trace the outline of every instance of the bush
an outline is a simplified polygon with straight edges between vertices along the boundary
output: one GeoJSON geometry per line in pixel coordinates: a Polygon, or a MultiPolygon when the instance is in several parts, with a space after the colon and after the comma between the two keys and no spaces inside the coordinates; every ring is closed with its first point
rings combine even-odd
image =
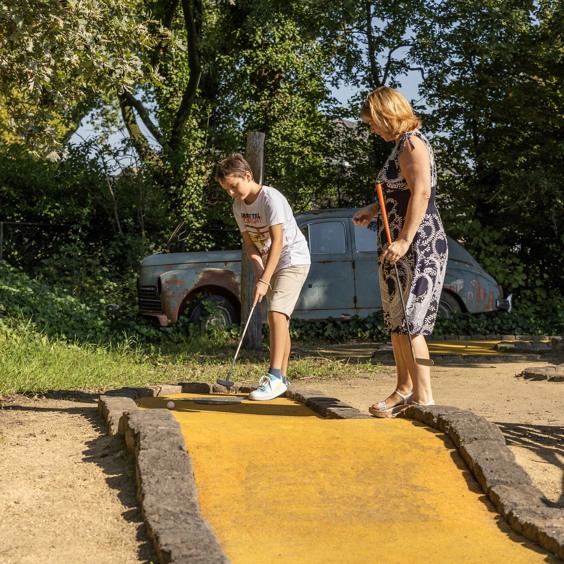
{"type": "Polygon", "coordinates": [[[0,264],[0,317],[5,318],[8,324],[13,323],[23,323],[32,325],[36,330],[50,336],[61,337],[68,340],[89,340],[97,342],[108,339],[111,331],[110,324],[104,310],[105,303],[101,302],[87,304],[83,303],[63,289],[50,287],[4,264],[0,264]]]}
{"type": "MultiPolygon", "coordinates": [[[[442,335],[564,335],[564,297],[555,297],[552,301],[539,304],[521,303],[510,313],[498,311],[479,314],[466,313],[457,315],[449,319],[437,319],[434,334],[442,335]]],[[[358,341],[389,341],[389,334],[385,327],[382,312],[364,318],[356,316],[346,320],[332,318],[320,321],[292,320],[290,328],[292,339],[298,341],[317,341],[335,342],[358,341]]]]}
{"type": "Polygon", "coordinates": [[[528,302],[521,302],[511,313],[501,312],[493,312],[478,314],[460,314],[450,319],[437,320],[435,333],[441,335],[471,335],[475,334],[486,335],[564,335],[564,298],[556,297],[551,301],[535,304],[528,302]]]}

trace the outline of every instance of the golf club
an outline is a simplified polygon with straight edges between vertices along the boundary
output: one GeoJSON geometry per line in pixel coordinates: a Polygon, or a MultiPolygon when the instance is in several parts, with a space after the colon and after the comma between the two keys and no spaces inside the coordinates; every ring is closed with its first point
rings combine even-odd
{"type": "MultiPolygon", "coordinates": [[[[401,284],[399,274],[396,263],[392,264],[394,266],[397,285],[400,296],[406,327],[409,340],[411,353],[414,363],[424,366],[433,366],[434,362],[430,359],[416,358],[413,345],[406,308],[401,284]]],[[[381,183],[376,183],[376,189],[387,239],[389,245],[392,243],[388,220],[381,183]]]]}
{"type": "Polygon", "coordinates": [[[230,378],[240,349],[252,316],[257,303],[256,300],[253,304],[248,316],[246,323],[239,342],[238,346],[229,371],[226,379],[220,379],[216,380],[217,384],[227,387],[231,387],[235,384],[230,378]]]}

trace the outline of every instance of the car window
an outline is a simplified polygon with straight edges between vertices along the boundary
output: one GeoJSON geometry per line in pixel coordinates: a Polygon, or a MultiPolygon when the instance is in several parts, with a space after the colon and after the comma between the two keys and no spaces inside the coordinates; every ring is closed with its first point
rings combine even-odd
{"type": "Polygon", "coordinates": [[[339,221],[329,221],[327,222],[313,223],[308,225],[308,239],[311,254],[342,254],[346,253],[346,248],[345,227],[343,223],[339,221]]]}
{"type": "Polygon", "coordinates": [[[354,232],[356,248],[357,252],[373,252],[377,251],[377,221],[371,221],[368,226],[364,227],[362,226],[354,225],[354,232]]]}

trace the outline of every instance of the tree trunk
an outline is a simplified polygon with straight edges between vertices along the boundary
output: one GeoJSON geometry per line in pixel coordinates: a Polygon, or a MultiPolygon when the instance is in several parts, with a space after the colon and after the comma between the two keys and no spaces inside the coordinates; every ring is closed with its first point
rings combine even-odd
{"type": "MultiPolygon", "coordinates": [[[[252,305],[254,294],[254,290],[256,282],[253,268],[243,246],[241,269],[241,317],[242,327],[244,327],[252,305]]],[[[264,165],[264,146],[265,134],[258,132],[249,132],[247,136],[246,159],[250,166],[253,173],[254,180],[262,185],[264,165]]],[[[264,298],[262,303],[256,306],[253,318],[250,322],[245,336],[244,343],[247,348],[255,350],[260,350],[262,343],[262,312],[266,305],[264,298]]]]}

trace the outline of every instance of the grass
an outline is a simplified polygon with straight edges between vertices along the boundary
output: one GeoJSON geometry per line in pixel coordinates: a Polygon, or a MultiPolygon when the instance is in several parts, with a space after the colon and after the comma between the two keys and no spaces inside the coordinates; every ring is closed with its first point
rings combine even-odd
{"type": "MultiPolygon", "coordinates": [[[[212,383],[218,378],[224,378],[229,370],[237,344],[232,335],[219,332],[188,338],[184,341],[162,346],[141,345],[131,340],[122,341],[117,346],[73,343],[51,338],[38,332],[29,325],[21,325],[15,328],[0,325],[0,395],[33,394],[56,390],[74,390],[98,392],[125,386],[138,386],[195,381],[212,383]]],[[[384,370],[367,363],[355,363],[321,356],[314,351],[305,353],[301,346],[299,356],[292,357],[290,367],[290,377],[293,381],[359,376],[384,370]]],[[[268,350],[265,346],[261,352],[242,351],[231,377],[238,381],[257,382],[268,366],[268,350]]]]}

